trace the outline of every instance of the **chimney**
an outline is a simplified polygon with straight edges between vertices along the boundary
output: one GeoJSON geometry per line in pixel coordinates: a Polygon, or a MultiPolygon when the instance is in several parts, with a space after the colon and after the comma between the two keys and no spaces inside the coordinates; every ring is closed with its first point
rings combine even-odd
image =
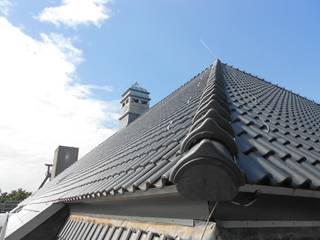
{"type": "Polygon", "coordinates": [[[54,156],[53,167],[51,175],[51,179],[55,177],[62,172],[67,168],[78,160],[78,150],[80,149],[73,147],[61,146],[57,146],[59,147],[55,150],[54,156]]]}
{"type": "Polygon", "coordinates": [[[149,109],[149,103],[150,99],[149,97],[149,93],[146,89],[142,88],[137,82],[134,84],[122,94],[121,107],[122,105],[122,114],[120,118],[119,119],[122,127],[125,127],[135,120],[149,109]]]}

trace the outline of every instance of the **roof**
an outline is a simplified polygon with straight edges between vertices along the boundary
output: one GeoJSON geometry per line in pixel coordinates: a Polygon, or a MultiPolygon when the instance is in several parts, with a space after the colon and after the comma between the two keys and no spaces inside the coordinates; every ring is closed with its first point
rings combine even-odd
{"type": "Polygon", "coordinates": [[[243,183],[236,169],[240,169],[245,178],[246,183],[319,190],[320,184],[320,106],[314,102],[257,77],[218,61],[203,71],[157,104],[126,128],[122,129],[99,145],[29,198],[27,202],[60,201],[70,201],[95,198],[140,190],[145,191],[151,188],[159,188],[176,183],[171,175],[173,169],[187,155],[191,148],[199,148],[200,144],[212,144],[198,140],[190,142],[188,148],[184,149],[186,140],[191,131],[201,128],[213,119],[214,127],[222,133],[212,132],[206,135],[209,140],[217,143],[214,148],[226,147],[227,151],[220,151],[232,153],[224,168],[233,170],[235,187],[243,183]],[[194,119],[197,114],[202,121],[199,127],[194,119]],[[207,114],[208,108],[213,115],[207,114]]]}
{"type": "Polygon", "coordinates": [[[34,204],[16,208],[9,213],[8,214],[8,220],[4,232],[7,240],[14,239],[21,239],[30,233],[38,227],[45,221],[50,218],[55,214],[61,209],[65,211],[63,203],[57,203],[47,202],[49,203],[34,204]]]}
{"type": "Polygon", "coordinates": [[[138,82],[136,82],[129,88],[132,89],[137,90],[142,92],[149,93],[145,88],[142,88],[138,82]]]}
{"type": "Polygon", "coordinates": [[[319,142],[320,138],[320,123],[319,119],[320,115],[320,106],[316,103],[300,96],[289,91],[246,73],[225,65],[225,79],[231,103],[230,108],[232,112],[232,126],[236,134],[236,140],[239,151],[237,161],[240,168],[246,175],[248,183],[254,183],[278,186],[290,186],[294,188],[307,188],[319,190],[320,184],[320,146],[319,142]]]}
{"type": "Polygon", "coordinates": [[[68,220],[67,222],[61,231],[57,239],[60,240],[77,238],[82,236],[82,239],[104,239],[108,240],[115,239],[123,240],[128,239],[135,239],[139,240],[142,239],[146,239],[146,238],[151,240],[156,239],[165,239],[163,240],[172,239],[176,239],[173,237],[167,236],[156,233],[149,231],[147,232],[130,228],[126,228],[121,226],[105,225],[93,223],[74,220],[68,220]]]}
{"type": "Polygon", "coordinates": [[[138,93],[139,97],[143,97],[147,99],[148,100],[150,100],[148,96],[150,93],[145,88],[141,87],[141,85],[137,82],[136,82],[128,88],[122,95],[122,97],[124,97],[128,94],[127,93],[131,91],[132,92],[131,90],[137,94],[137,92],[140,93],[139,95],[138,93]]]}
{"type": "MultiPolygon", "coordinates": [[[[123,240],[134,239],[138,240],[142,239],[159,240],[190,239],[199,239],[202,233],[205,223],[197,221],[194,226],[185,226],[173,224],[164,224],[136,221],[102,218],[95,218],[83,216],[71,215],[61,230],[57,237],[58,240],[71,239],[93,239],[97,240],[99,239],[110,240],[114,239],[123,240]]],[[[210,222],[207,230],[202,239],[211,239],[215,231],[215,224],[210,222]]]]}

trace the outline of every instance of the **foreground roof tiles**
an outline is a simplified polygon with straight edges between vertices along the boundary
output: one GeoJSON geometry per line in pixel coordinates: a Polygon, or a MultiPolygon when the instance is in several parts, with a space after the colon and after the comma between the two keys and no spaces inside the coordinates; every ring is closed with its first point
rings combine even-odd
{"type": "MultiPolygon", "coordinates": [[[[320,106],[315,103],[282,88],[239,70],[218,61],[221,70],[227,109],[229,113],[229,120],[224,130],[233,134],[237,151],[235,159],[237,165],[246,178],[246,183],[262,184],[276,186],[280,185],[296,188],[303,188],[320,189],[320,106]]],[[[32,196],[28,201],[38,202],[47,201],[69,201],[92,198],[129,192],[139,189],[144,191],[150,188],[161,187],[173,183],[169,181],[169,176],[173,166],[185,155],[180,151],[181,145],[192,127],[194,117],[201,103],[203,94],[209,81],[215,81],[214,76],[210,73],[218,66],[214,66],[206,69],[152,108],[137,120],[102,143],[32,196]]],[[[224,114],[211,107],[211,113],[218,112],[224,114]]],[[[217,116],[215,121],[220,122],[224,120],[217,116]]],[[[220,108],[219,103],[215,108],[220,108]]]]}
{"type": "Polygon", "coordinates": [[[172,236],[157,233],[157,232],[148,231],[144,231],[139,229],[128,228],[121,226],[116,226],[109,224],[100,224],[93,222],[87,222],[78,220],[74,220],[70,219],[72,220],[68,220],[62,229],[57,238],[57,240],[83,239],[84,240],[114,240],[112,239],[124,240],[133,239],[138,240],[142,239],[157,240],[172,240],[177,238],[172,236]]]}
{"type": "MultiPolygon", "coordinates": [[[[111,219],[105,218],[99,218],[75,215],[71,215],[62,228],[57,236],[56,240],[69,240],[73,239],[90,240],[138,240],[142,239],[155,240],[166,240],[195,239],[199,239],[202,234],[204,226],[204,222],[196,221],[193,226],[180,225],[172,223],[156,223],[144,221],[139,221],[120,219],[115,218],[111,219]]],[[[208,223],[208,227],[203,239],[212,239],[215,233],[215,223],[208,223]]]]}
{"type": "Polygon", "coordinates": [[[313,102],[297,95],[280,87],[271,84],[258,78],[226,65],[224,67],[224,73],[230,100],[230,106],[232,113],[232,126],[236,134],[236,141],[240,151],[238,158],[239,167],[246,173],[248,183],[258,183],[272,185],[281,185],[290,186],[296,188],[307,188],[318,189],[320,186],[320,146],[319,142],[320,138],[320,106],[313,102]]]}

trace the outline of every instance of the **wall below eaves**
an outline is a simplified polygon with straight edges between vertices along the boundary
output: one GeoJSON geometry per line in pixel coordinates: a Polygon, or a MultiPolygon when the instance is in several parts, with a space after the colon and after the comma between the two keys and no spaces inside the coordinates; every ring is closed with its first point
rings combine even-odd
{"type": "Polygon", "coordinates": [[[232,202],[226,203],[220,203],[213,214],[214,220],[217,224],[217,240],[280,240],[307,240],[320,239],[320,202],[318,198],[303,197],[279,195],[267,194],[251,194],[242,192],[232,202]]]}
{"type": "Polygon", "coordinates": [[[219,228],[216,240],[240,240],[238,239],[245,240],[316,240],[320,239],[320,227],[314,227],[282,228],[272,228],[239,228],[229,229],[219,228]]]}
{"type": "Polygon", "coordinates": [[[219,203],[219,204],[214,213],[215,220],[220,221],[316,221],[320,223],[320,203],[319,199],[300,197],[296,197],[272,195],[259,195],[255,196],[251,194],[245,194],[243,193],[231,202],[219,203]],[[247,207],[244,205],[249,204],[247,207]]]}

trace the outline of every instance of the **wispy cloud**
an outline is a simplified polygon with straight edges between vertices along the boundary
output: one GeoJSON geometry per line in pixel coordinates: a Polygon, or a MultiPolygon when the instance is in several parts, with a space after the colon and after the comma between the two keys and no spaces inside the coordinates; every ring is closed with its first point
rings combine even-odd
{"type": "Polygon", "coordinates": [[[210,47],[208,46],[204,40],[200,38],[200,42],[203,47],[213,56],[214,56],[214,54],[210,47]]]}
{"type": "Polygon", "coordinates": [[[48,7],[43,10],[36,18],[44,22],[49,22],[59,26],[61,23],[69,27],[75,27],[79,25],[83,25],[93,24],[99,27],[105,20],[109,18],[110,9],[106,6],[111,2],[108,0],[62,0],[61,5],[52,7],[48,7]]]}
{"type": "Polygon", "coordinates": [[[0,13],[5,16],[8,16],[11,8],[12,7],[12,3],[11,0],[0,0],[0,13]]]}
{"type": "Polygon", "coordinates": [[[0,75],[0,107],[1,111],[0,130],[0,188],[7,190],[19,187],[23,187],[29,190],[34,190],[39,184],[44,176],[45,168],[43,164],[47,162],[52,163],[53,151],[59,144],[80,147],[80,154],[83,154],[116,131],[119,105],[118,100],[108,102],[97,100],[92,92],[99,88],[110,92],[112,87],[80,84],[77,80],[76,74],[78,65],[84,60],[82,51],[74,46],[72,40],[60,34],[41,34],[40,40],[31,37],[12,24],[4,17],[0,17],[0,64],[1,68],[0,75]]]}
{"type": "Polygon", "coordinates": [[[114,90],[115,89],[111,86],[107,85],[99,85],[87,84],[89,85],[85,85],[88,89],[88,90],[92,91],[93,90],[97,90],[107,92],[113,92],[114,90]]]}

